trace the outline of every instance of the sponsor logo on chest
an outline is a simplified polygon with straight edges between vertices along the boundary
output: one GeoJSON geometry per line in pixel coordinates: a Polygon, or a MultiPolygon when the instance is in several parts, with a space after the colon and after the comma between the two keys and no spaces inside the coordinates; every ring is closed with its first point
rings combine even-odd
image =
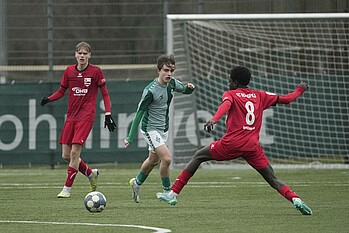
{"type": "Polygon", "coordinates": [[[91,78],[84,78],[84,84],[87,88],[88,87],[91,85],[91,78]]]}
{"type": "Polygon", "coordinates": [[[88,89],[84,89],[79,87],[74,87],[70,90],[72,90],[74,96],[84,96],[88,93],[88,89]]]}

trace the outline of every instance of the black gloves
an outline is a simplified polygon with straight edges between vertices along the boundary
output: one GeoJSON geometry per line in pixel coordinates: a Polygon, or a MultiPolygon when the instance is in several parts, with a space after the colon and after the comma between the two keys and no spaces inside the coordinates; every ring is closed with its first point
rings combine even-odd
{"type": "Polygon", "coordinates": [[[43,97],[41,101],[41,106],[43,106],[50,102],[50,99],[47,97],[43,97]]]}
{"type": "Polygon", "coordinates": [[[111,115],[105,115],[105,119],[104,128],[108,127],[108,129],[110,132],[114,131],[115,127],[116,129],[116,125],[114,121],[115,120],[113,120],[111,115]]]}
{"type": "Polygon", "coordinates": [[[209,121],[208,120],[204,126],[204,130],[208,132],[211,132],[213,129],[214,124],[216,124],[216,121],[210,120],[209,121]]]}

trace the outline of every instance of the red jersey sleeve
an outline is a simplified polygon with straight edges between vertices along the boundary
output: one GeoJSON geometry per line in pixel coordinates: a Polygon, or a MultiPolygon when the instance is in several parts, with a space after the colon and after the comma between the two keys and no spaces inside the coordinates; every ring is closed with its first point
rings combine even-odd
{"type": "Polygon", "coordinates": [[[304,87],[298,86],[297,86],[295,91],[291,93],[285,94],[287,95],[281,96],[279,98],[278,103],[283,104],[288,104],[292,102],[296,99],[301,95],[303,94],[303,93],[306,89],[302,88],[304,87]]]}
{"type": "Polygon", "coordinates": [[[223,94],[222,101],[221,105],[220,105],[212,119],[213,120],[217,122],[220,118],[228,112],[231,106],[233,99],[232,101],[232,96],[227,92],[226,92],[223,94]]]}
{"type": "Polygon", "coordinates": [[[103,100],[105,109],[105,112],[111,112],[111,103],[109,93],[107,88],[106,85],[101,86],[100,88],[102,95],[103,100]]]}
{"type": "Polygon", "coordinates": [[[106,82],[103,71],[99,68],[97,70],[97,75],[96,75],[98,79],[98,86],[100,87],[106,84],[106,82]]]}
{"type": "Polygon", "coordinates": [[[263,91],[262,90],[261,95],[263,99],[262,103],[263,105],[263,109],[266,109],[271,106],[276,105],[277,102],[279,97],[278,95],[274,93],[266,92],[263,91]]]}
{"type": "Polygon", "coordinates": [[[61,82],[61,86],[62,86],[67,89],[69,87],[68,76],[69,75],[67,75],[69,71],[67,70],[71,67],[68,66],[62,76],[61,82]]]}

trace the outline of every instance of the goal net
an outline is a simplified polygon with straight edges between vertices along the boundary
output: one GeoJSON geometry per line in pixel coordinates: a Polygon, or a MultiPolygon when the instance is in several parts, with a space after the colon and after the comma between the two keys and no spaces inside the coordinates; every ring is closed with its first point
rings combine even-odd
{"type": "MultiPolygon", "coordinates": [[[[246,66],[251,70],[252,76],[250,87],[283,95],[294,90],[301,81],[307,81],[310,90],[290,105],[281,105],[265,110],[260,138],[260,142],[267,156],[273,165],[311,166],[324,165],[331,167],[348,163],[349,135],[349,14],[288,14],[234,15],[167,15],[168,52],[176,56],[176,71],[175,76],[184,82],[191,81],[198,87],[193,95],[175,95],[172,107],[170,146],[173,153],[173,163],[175,167],[182,166],[188,162],[196,150],[220,138],[225,132],[225,120],[222,118],[210,134],[203,130],[204,123],[212,117],[220,104],[223,92],[228,90],[228,79],[231,68],[236,65],[246,66]]],[[[246,164],[242,159],[220,165],[235,163],[246,164]]]]}

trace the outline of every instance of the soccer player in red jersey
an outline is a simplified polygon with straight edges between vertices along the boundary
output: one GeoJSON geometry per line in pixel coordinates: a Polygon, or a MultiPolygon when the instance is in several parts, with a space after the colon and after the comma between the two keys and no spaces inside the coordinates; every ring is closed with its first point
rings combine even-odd
{"type": "Polygon", "coordinates": [[[177,196],[197,170],[202,162],[211,161],[209,160],[223,161],[235,159],[241,157],[247,161],[254,169],[258,171],[271,187],[275,189],[288,200],[304,215],[311,215],[312,211],[300,198],[294,191],[282,181],[278,180],[262,148],[259,143],[259,135],[262,123],[262,115],[264,110],[273,105],[280,104],[289,104],[298,98],[302,93],[308,89],[308,85],[304,81],[299,84],[294,92],[281,96],[269,92],[253,90],[247,87],[250,81],[251,75],[250,71],[246,67],[236,66],[231,71],[229,81],[229,90],[224,93],[222,98],[222,102],[212,119],[204,125],[204,129],[209,132],[213,129],[213,125],[224,115],[227,114],[226,127],[226,132],[220,140],[213,142],[209,145],[197,151],[189,162],[179,175],[173,185],[169,193],[157,193],[157,197],[161,200],[171,205],[177,204],[177,196]]]}
{"type": "Polygon", "coordinates": [[[79,171],[89,178],[90,185],[90,190],[95,191],[97,187],[97,180],[99,173],[98,169],[92,169],[79,157],[84,144],[93,126],[96,113],[96,101],[99,87],[102,94],[105,110],[105,123],[104,127],[107,127],[110,132],[114,131],[116,125],[111,116],[111,102],[103,72],[99,67],[89,64],[89,60],[91,56],[91,46],[85,42],[81,42],[76,45],[75,56],[77,64],[68,66],[63,75],[59,89],[54,93],[48,97],[43,97],[41,101],[42,106],[50,102],[55,101],[63,97],[66,91],[69,90],[67,115],[60,139],[60,143],[62,146],[62,159],[69,163],[65,184],[62,190],[57,196],[59,198],[65,198],[70,197],[70,192],[76,176],[79,171]]]}

